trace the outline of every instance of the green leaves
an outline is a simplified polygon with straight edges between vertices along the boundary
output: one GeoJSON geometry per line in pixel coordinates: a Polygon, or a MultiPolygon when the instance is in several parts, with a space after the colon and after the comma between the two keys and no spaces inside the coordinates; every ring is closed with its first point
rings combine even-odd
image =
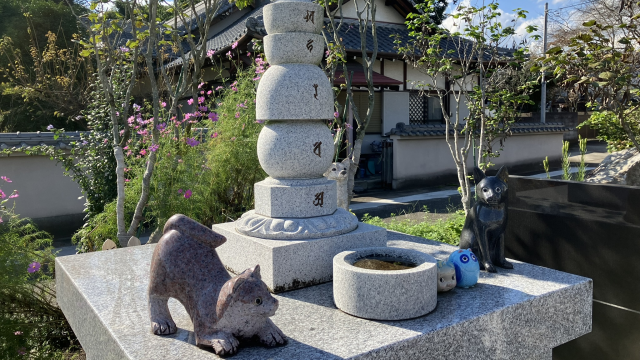
{"type": "Polygon", "coordinates": [[[591,27],[597,24],[597,21],[595,20],[589,20],[591,21],[584,22],[582,25],[586,27],[591,27]]]}

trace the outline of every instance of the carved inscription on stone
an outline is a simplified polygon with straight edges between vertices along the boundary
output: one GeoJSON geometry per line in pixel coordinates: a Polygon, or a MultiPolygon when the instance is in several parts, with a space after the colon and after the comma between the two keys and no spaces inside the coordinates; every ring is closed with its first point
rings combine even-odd
{"type": "Polygon", "coordinates": [[[311,21],[313,25],[314,23],[314,15],[315,11],[311,11],[307,10],[307,12],[304,18],[306,21],[307,22],[311,21]]]}
{"type": "Polygon", "coordinates": [[[324,192],[320,192],[320,193],[315,194],[315,199],[313,203],[314,206],[318,206],[323,207],[323,202],[324,192]]]}
{"type": "Polygon", "coordinates": [[[317,90],[318,88],[318,84],[314,84],[313,86],[315,90],[314,98],[317,99],[318,99],[318,94],[317,90]]]}
{"type": "Polygon", "coordinates": [[[313,144],[315,145],[314,146],[313,151],[316,156],[321,157],[321,148],[322,142],[317,142],[313,144]]]}
{"type": "Polygon", "coordinates": [[[306,46],[310,53],[312,52],[313,48],[313,40],[311,39],[309,40],[308,41],[306,46]]]}

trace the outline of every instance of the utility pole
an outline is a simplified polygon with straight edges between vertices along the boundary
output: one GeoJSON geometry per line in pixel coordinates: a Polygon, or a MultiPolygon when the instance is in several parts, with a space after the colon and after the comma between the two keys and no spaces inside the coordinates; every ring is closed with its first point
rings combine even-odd
{"type": "MultiPolygon", "coordinates": [[[[545,73],[546,72],[542,71],[541,95],[541,113],[540,115],[541,123],[546,123],[546,84],[545,73]]],[[[548,3],[545,3],[544,23],[543,36],[543,53],[546,58],[547,44],[547,30],[548,8],[548,3]]]]}

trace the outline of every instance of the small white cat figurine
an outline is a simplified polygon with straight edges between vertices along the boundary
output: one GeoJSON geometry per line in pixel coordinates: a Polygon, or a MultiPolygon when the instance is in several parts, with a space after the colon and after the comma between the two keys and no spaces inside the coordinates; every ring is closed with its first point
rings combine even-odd
{"type": "Polygon", "coordinates": [[[345,158],[342,162],[336,163],[332,163],[331,167],[324,173],[325,177],[330,180],[335,180],[337,183],[337,206],[342,208],[348,211],[348,203],[349,205],[348,196],[348,171],[351,159],[345,158]]]}

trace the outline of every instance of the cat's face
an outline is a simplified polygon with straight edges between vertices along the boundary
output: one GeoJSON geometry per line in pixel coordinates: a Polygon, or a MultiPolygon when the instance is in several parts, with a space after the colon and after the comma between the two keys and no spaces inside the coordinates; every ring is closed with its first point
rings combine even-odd
{"type": "Polygon", "coordinates": [[[437,274],[438,278],[437,289],[438,292],[444,292],[448,291],[452,289],[456,286],[456,280],[455,267],[451,264],[445,261],[439,260],[437,266],[437,274]]]}
{"type": "Polygon", "coordinates": [[[348,171],[347,161],[345,162],[346,159],[341,162],[336,163],[332,163],[331,167],[323,175],[330,180],[341,180],[346,179],[348,171]]]}
{"type": "Polygon", "coordinates": [[[476,194],[479,201],[491,205],[497,205],[506,201],[508,187],[506,183],[508,176],[506,168],[501,168],[496,176],[486,176],[480,169],[476,168],[474,170],[474,177],[476,180],[476,194]]]}
{"type": "Polygon", "coordinates": [[[249,276],[236,287],[233,290],[234,294],[233,299],[237,301],[236,305],[240,306],[247,315],[265,317],[269,317],[274,315],[278,307],[278,300],[273,297],[269,291],[267,286],[261,279],[259,271],[259,266],[246,270],[241,276],[249,271],[249,276]]]}

